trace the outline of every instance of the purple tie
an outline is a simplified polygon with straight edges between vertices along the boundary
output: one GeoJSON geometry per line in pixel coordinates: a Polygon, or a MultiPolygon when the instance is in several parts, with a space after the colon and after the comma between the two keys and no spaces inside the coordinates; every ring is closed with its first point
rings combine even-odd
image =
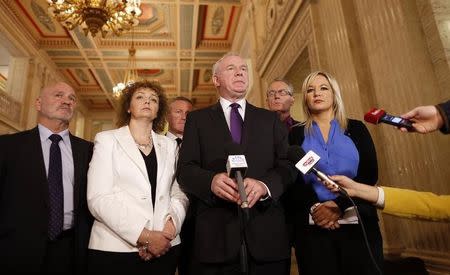
{"type": "Polygon", "coordinates": [[[243,120],[238,110],[240,106],[240,105],[236,103],[233,103],[229,106],[231,107],[230,118],[230,130],[232,138],[234,143],[240,144],[241,142],[242,131],[243,125],[243,120]]]}
{"type": "Polygon", "coordinates": [[[61,151],[60,150],[59,143],[62,139],[61,135],[53,134],[48,138],[52,141],[50,148],[49,160],[48,179],[49,209],[48,236],[50,240],[55,240],[58,236],[63,230],[63,221],[64,217],[63,202],[64,198],[63,190],[62,167],[61,151]]]}

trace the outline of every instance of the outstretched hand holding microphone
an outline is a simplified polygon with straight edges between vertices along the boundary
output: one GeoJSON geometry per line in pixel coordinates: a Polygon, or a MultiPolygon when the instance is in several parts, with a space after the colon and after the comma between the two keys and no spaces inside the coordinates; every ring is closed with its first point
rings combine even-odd
{"type": "Polygon", "coordinates": [[[447,134],[450,133],[450,127],[449,123],[450,117],[450,99],[448,101],[437,105],[419,106],[400,116],[393,116],[388,114],[382,109],[372,108],[369,112],[365,114],[364,119],[366,121],[373,124],[384,123],[396,126],[403,132],[415,132],[423,134],[430,133],[440,129],[443,133],[447,134]]]}
{"type": "MultiPolygon", "coordinates": [[[[450,100],[445,103],[434,106],[433,105],[425,106],[421,106],[417,107],[406,113],[401,116],[403,118],[411,121],[415,131],[424,134],[432,132],[442,128],[447,124],[447,134],[448,132],[448,120],[450,100]],[[447,106],[447,114],[445,111],[445,106],[447,106]]],[[[405,132],[408,130],[404,128],[400,128],[401,131],[405,132]]]]}
{"type": "Polygon", "coordinates": [[[369,185],[359,183],[345,176],[341,175],[334,175],[328,177],[336,184],[332,185],[326,182],[322,181],[327,188],[332,192],[339,193],[343,190],[351,197],[355,197],[360,198],[372,203],[376,203],[379,196],[377,187],[369,185]]]}

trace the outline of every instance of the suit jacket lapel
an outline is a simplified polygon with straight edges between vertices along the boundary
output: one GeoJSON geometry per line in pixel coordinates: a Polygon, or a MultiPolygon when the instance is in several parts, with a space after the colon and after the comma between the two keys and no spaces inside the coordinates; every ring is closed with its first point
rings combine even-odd
{"type": "Polygon", "coordinates": [[[149,182],[148,176],[144,160],[132,136],[128,126],[125,126],[118,129],[114,134],[119,144],[123,150],[135,164],[139,169],[147,181],[149,182]]]}
{"type": "Polygon", "coordinates": [[[70,140],[71,144],[74,169],[74,186],[73,195],[74,205],[74,209],[75,211],[78,207],[79,203],[80,191],[80,175],[81,169],[80,164],[82,160],[82,153],[84,152],[80,144],[77,139],[75,139],[73,135],[69,133],[70,140]]]}
{"type": "Polygon", "coordinates": [[[255,107],[249,103],[247,101],[246,103],[245,118],[244,120],[242,136],[241,143],[242,150],[245,152],[248,145],[248,143],[250,139],[250,134],[255,132],[251,129],[256,126],[252,122],[256,121],[255,120],[255,107]]]}
{"type": "Polygon", "coordinates": [[[36,167],[38,177],[38,181],[36,181],[40,183],[39,189],[41,192],[45,203],[48,207],[48,185],[46,171],[42,149],[39,130],[38,131],[38,126],[30,130],[30,138],[29,142],[24,145],[29,147],[27,151],[29,152],[29,163],[36,167]]]}
{"type": "MultiPolygon", "coordinates": [[[[153,143],[156,155],[158,165],[157,174],[157,182],[161,182],[161,178],[163,174],[164,175],[166,167],[167,150],[167,146],[165,142],[161,139],[162,138],[152,131],[152,133],[153,143]]],[[[158,185],[156,185],[157,187],[156,192],[158,189],[158,185]]]]}
{"type": "Polygon", "coordinates": [[[222,137],[224,144],[231,143],[232,141],[232,137],[227,123],[225,117],[225,116],[221,105],[219,101],[218,103],[212,106],[211,109],[211,118],[213,122],[212,125],[216,126],[218,137],[222,137]]]}

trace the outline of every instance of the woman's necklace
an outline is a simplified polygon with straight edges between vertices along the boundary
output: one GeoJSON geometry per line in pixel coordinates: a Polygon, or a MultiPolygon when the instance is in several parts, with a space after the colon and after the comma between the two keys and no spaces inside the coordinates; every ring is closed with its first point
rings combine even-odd
{"type": "Polygon", "coordinates": [[[150,142],[149,144],[142,144],[136,143],[139,149],[142,150],[146,150],[146,148],[151,147],[151,146],[150,142]]]}
{"type": "Polygon", "coordinates": [[[148,139],[150,141],[147,143],[141,143],[137,142],[136,138],[135,141],[135,142],[139,149],[144,151],[145,150],[148,148],[151,148],[153,144],[152,143],[152,136],[150,135],[148,139]]]}

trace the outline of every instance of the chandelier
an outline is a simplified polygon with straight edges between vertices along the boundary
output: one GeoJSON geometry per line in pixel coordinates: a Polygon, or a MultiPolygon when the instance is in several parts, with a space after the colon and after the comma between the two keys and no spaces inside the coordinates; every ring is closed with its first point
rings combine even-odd
{"type": "Polygon", "coordinates": [[[138,80],[138,75],[136,63],[136,50],[134,47],[134,34],[132,30],[132,32],[131,46],[128,50],[129,54],[128,59],[128,65],[127,70],[125,74],[123,82],[120,82],[116,84],[117,85],[113,87],[113,95],[115,98],[119,98],[121,96],[122,92],[126,87],[127,86],[132,84],[138,80]]]}
{"type": "Polygon", "coordinates": [[[48,12],[67,28],[71,30],[80,25],[86,36],[90,32],[94,38],[99,31],[104,39],[109,32],[119,36],[123,31],[128,30],[139,23],[138,18],[142,12],[140,8],[140,0],[46,0],[49,4],[48,12]]]}

